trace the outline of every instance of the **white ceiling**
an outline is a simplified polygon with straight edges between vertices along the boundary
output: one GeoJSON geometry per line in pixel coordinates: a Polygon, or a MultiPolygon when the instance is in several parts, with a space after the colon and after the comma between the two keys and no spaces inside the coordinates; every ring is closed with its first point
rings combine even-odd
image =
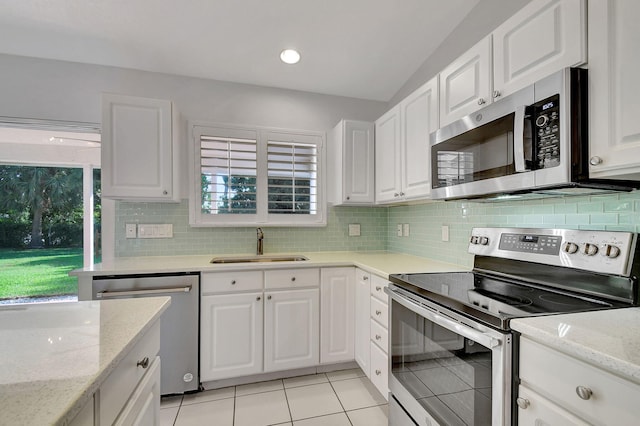
{"type": "Polygon", "coordinates": [[[64,60],[275,87],[382,101],[389,100],[480,0],[54,0],[7,0],[0,2],[0,53],[64,60]],[[301,63],[291,66],[280,63],[279,54],[283,48],[296,48],[302,53],[301,63]]]}

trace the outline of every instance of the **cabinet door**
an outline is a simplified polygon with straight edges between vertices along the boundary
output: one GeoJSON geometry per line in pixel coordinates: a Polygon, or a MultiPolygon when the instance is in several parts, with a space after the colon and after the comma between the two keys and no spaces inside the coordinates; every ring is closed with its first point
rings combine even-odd
{"type": "Polygon", "coordinates": [[[401,186],[405,199],[428,198],[431,191],[431,178],[430,145],[429,141],[430,133],[438,129],[438,79],[434,78],[428,82],[400,103],[401,115],[401,136],[402,146],[401,153],[402,157],[401,166],[401,186]]]}
{"type": "Polygon", "coordinates": [[[640,180],[640,91],[640,80],[637,74],[640,67],[640,56],[637,51],[640,44],[640,2],[620,0],[601,0],[589,2],[589,79],[590,153],[591,159],[590,178],[608,178],[640,180]]]}
{"type": "Polygon", "coordinates": [[[346,268],[323,268],[321,272],[320,305],[321,309],[320,316],[320,363],[326,363],[350,361],[354,360],[354,334],[355,286],[354,282],[355,274],[354,268],[348,267],[346,268]]]}
{"type": "Polygon", "coordinates": [[[317,365],[319,360],[319,289],[308,289],[265,293],[265,305],[264,372],[293,369],[317,365]]]}
{"type": "Polygon", "coordinates": [[[346,204],[358,203],[367,204],[373,204],[374,200],[374,154],[373,123],[346,120],[344,124],[343,167],[343,202],[346,204]]]}
{"type": "Polygon", "coordinates": [[[488,36],[466,52],[443,70],[439,76],[440,104],[440,128],[481,108],[491,101],[491,36],[488,36]]]}
{"type": "Polygon", "coordinates": [[[160,388],[161,368],[160,370],[161,362],[160,357],[156,357],[149,369],[129,400],[118,418],[114,424],[117,426],[154,426],[160,424],[160,401],[161,393],[160,388]]]}
{"type": "Polygon", "coordinates": [[[376,203],[381,203],[397,201],[400,196],[400,161],[401,155],[399,147],[400,141],[400,110],[398,105],[380,117],[375,123],[375,179],[376,203]]]}
{"type": "Polygon", "coordinates": [[[538,394],[528,389],[521,384],[518,389],[518,398],[519,402],[518,413],[518,426],[555,425],[566,425],[587,426],[588,424],[562,408],[538,394]]]}
{"type": "Polygon", "coordinates": [[[586,0],[545,0],[531,2],[500,26],[493,33],[493,45],[494,99],[508,95],[545,77],[565,67],[576,66],[586,61],[586,0]]]}
{"type": "Polygon", "coordinates": [[[262,372],[263,334],[263,308],[262,293],[249,293],[247,294],[236,294],[205,296],[201,297],[201,330],[200,367],[201,381],[209,381],[258,373],[262,372]]]}
{"type": "Polygon", "coordinates": [[[173,156],[173,142],[172,107],[170,101],[108,94],[102,94],[102,140],[101,145],[102,167],[102,196],[108,198],[138,200],[172,201],[179,195],[174,193],[173,156]]]}
{"type": "Polygon", "coordinates": [[[360,269],[356,269],[356,275],[355,314],[355,360],[368,377],[370,375],[370,302],[371,298],[370,293],[370,274],[360,269]]]}

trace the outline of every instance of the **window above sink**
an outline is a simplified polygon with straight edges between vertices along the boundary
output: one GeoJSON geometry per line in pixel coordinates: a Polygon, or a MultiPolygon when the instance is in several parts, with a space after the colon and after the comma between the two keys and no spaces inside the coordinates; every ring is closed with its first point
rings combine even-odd
{"type": "Polygon", "coordinates": [[[317,132],[250,127],[198,124],[192,123],[190,130],[191,139],[190,222],[191,226],[248,226],[263,225],[286,226],[326,226],[324,187],[324,134],[317,132]]]}

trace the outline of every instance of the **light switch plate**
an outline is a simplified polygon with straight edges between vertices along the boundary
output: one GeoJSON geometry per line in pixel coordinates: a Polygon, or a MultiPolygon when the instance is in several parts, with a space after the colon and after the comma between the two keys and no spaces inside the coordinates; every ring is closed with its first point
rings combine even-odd
{"type": "Polygon", "coordinates": [[[403,224],[403,235],[404,237],[408,237],[410,234],[410,225],[408,224],[403,224]]]}
{"type": "Polygon", "coordinates": [[[173,238],[172,224],[138,224],[138,238],[173,238]]]}
{"type": "Polygon", "coordinates": [[[403,227],[402,229],[402,224],[397,224],[397,235],[398,237],[402,237],[403,227]]]}
{"type": "Polygon", "coordinates": [[[446,225],[442,225],[441,231],[442,239],[443,242],[448,242],[449,240],[449,227],[446,225]]]}
{"type": "Polygon", "coordinates": [[[360,228],[360,224],[349,224],[348,226],[348,230],[349,236],[360,236],[361,234],[360,228]]]}

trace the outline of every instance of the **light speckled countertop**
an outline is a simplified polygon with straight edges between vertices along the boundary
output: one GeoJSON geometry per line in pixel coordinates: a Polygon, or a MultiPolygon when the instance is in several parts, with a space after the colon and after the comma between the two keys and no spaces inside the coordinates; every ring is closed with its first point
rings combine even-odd
{"type": "Polygon", "coordinates": [[[0,307],[0,410],[0,425],[64,425],[70,422],[118,364],[170,304],[170,297],[154,297],[116,300],[17,305],[0,307]]]}
{"type": "MultiPolygon", "coordinates": [[[[157,273],[218,271],[264,269],[278,269],[296,267],[323,267],[356,266],[375,274],[387,278],[390,274],[399,273],[438,272],[463,271],[472,269],[448,263],[411,255],[385,252],[296,252],[295,255],[305,255],[309,261],[291,262],[243,263],[239,264],[210,264],[210,260],[215,257],[234,257],[230,254],[218,255],[162,256],[134,257],[116,258],[91,267],[72,271],[71,275],[82,276],[157,273]]],[[[265,256],[285,255],[285,253],[266,253],[265,256]]],[[[246,252],[237,256],[246,256],[246,252]]]]}
{"type": "Polygon", "coordinates": [[[626,308],[591,312],[545,316],[522,319],[512,320],[511,327],[531,339],[555,349],[575,358],[584,361],[639,384],[640,384],[640,308],[626,308]]]}

